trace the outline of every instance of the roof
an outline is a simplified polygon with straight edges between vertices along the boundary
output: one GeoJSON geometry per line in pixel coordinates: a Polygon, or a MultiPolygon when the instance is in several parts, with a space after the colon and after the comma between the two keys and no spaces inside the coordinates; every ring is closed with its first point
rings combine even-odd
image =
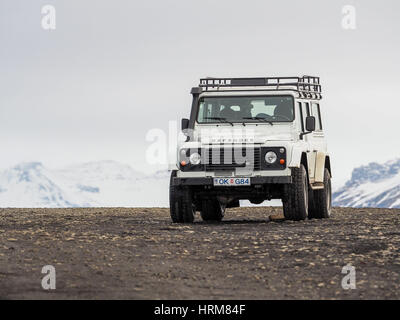
{"type": "Polygon", "coordinates": [[[302,76],[300,77],[281,77],[237,78],[201,78],[199,86],[203,92],[248,91],[293,91],[298,92],[301,98],[322,99],[320,79],[321,78],[313,76],[302,76]]]}

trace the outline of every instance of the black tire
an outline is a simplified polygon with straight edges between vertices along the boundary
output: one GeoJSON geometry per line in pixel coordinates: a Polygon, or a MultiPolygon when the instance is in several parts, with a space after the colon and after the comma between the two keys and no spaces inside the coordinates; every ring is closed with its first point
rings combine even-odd
{"type": "Polygon", "coordinates": [[[309,218],[314,218],[318,219],[325,218],[329,218],[331,214],[332,204],[332,197],[331,178],[329,170],[325,168],[324,173],[324,189],[312,190],[312,203],[310,207],[309,218]]]}
{"type": "Polygon", "coordinates": [[[169,193],[170,207],[170,214],[171,218],[174,223],[193,223],[195,210],[194,205],[192,199],[192,194],[189,188],[182,188],[173,186],[172,182],[174,177],[176,177],[176,170],[171,173],[169,193]]]}
{"type": "Polygon", "coordinates": [[[221,206],[218,200],[203,200],[202,203],[202,207],[201,216],[204,221],[218,221],[218,222],[222,220],[224,216],[224,211],[221,206]]]}
{"type": "Polygon", "coordinates": [[[305,220],[308,215],[308,179],[306,170],[304,166],[300,164],[300,168],[292,168],[292,183],[285,186],[284,191],[284,196],[282,200],[283,204],[283,208],[284,214],[286,220],[295,220],[293,221],[305,220]]]}
{"type": "Polygon", "coordinates": [[[177,196],[178,198],[178,192],[177,188],[173,185],[173,178],[176,177],[176,171],[172,171],[171,173],[169,189],[169,196],[170,210],[170,214],[171,218],[174,223],[179,223],[183,222],[182,216],[178,215],[179,210],[178,209],[179,206],[177,196]]]}

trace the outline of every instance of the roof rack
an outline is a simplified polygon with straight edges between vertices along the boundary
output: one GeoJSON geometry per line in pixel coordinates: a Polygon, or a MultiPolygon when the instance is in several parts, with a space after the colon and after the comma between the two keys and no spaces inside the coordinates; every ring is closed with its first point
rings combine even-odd
{"type": "Polygon", "coordinates": [[[305,75],[300,77],[275,77],[253,78],[201,78],[199,86],[205,90],[210,92],[220,91],[294,91],[298,92],[301,98],[320,99],[322,98],[321,91],[321,86],[319,77],[305,75]],[[249,89],[249,88],[244,89],[243,87],[257,87],[257,89],[253,88],[249,89]]]}

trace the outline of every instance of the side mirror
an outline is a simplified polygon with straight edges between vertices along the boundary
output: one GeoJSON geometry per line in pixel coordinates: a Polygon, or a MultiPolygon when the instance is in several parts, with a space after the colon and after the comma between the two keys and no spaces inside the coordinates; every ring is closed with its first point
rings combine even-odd
{"type": "Polygon", "coordinates": [[[313,116],[309,116],[307,117],[306,118],[306,131],[311,132],[315,131],[316,124],[315,119],[315,117],[313,116]]]}
{"type": "Polygon", "coordinates": [[[184,119],[181,120],[181,130],[183,131],[189,128],[189,119],[182,118],[184,119]]]}

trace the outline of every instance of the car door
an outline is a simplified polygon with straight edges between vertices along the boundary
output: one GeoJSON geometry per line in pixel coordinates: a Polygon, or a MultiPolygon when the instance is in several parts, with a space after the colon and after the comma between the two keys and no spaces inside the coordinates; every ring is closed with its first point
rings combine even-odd
{"type": "Polygon", "coordinates": [[[309,146],[310,148],[309,156],[310,160],[309,165],[313,168],[309,168],[310,174],[311,182],[315,182],[315,173],[317,154],[319,152],[326,150],[326,148],[323,129],[320,108],[320,103],[316,101],[311,101],[310,104],[311,105],[310,109],[311,115],[315,117],[316,123],[315,131],[308,135],[309,146]]]}
{"type": "MultiPolygon", "coordinates": [[[[304,141],[307,145],[307,155],[308,169],[308,173],[310,180],[311,184],[314,180],[315,172],[316,154],[315,149],[316,151],[315,141],[313,137],[313,133],[311,133],[304,136],[304,141]]],[[[312,115],[311,112],[311,105],[310,101],[306,101],[302,103],[302,119],[303,124],[302,126],[304,132],[305,130],[305,122],[307,117],[312,115]]]]}

